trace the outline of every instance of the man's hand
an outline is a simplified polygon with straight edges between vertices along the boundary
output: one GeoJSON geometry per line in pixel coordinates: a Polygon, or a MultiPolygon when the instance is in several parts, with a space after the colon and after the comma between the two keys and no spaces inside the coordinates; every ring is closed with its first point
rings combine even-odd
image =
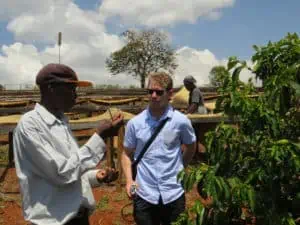
{"type": "Polygon", "coordinates": [[[112,121],[107,119],[103,120],[100,121],[98,127],[97,126],[96,131],[101,137],[112,136],[117,132],[121,125],[122,125],[124,116],[120,113],[117,113],[117,114],[113,116],[112,121]]]}
{"type": "Polygon", "coordinates": [[[127,182],[126,185],[126,192],[130,200],[131,199],[133,198],[133,193],[131,192],[132,188],[132,186],[136,186],[135,187],[137,190],[138,186],[135,182],[136,181],[130,181],[132,182],[127,182]]]}
{"type": "Polygon", "coordinates": [[[109,183],[114,181],[118,179],[119,173],[119,172],[112,168],[108,168],[104,169],[101,169],[97,172],[96,176],[97,180],[101,183],[103,182],[105,183],[109,183]]]}
{"type": "Polygon", "coordinates": [[[186,109],[180,109],[180,112],[184,114],[186,113],[186,109]]]}

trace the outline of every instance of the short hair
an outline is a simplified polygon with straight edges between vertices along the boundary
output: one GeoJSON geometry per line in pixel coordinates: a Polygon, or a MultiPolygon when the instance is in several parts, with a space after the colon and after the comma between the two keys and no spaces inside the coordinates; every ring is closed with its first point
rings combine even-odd
{"type": "Polygon", "coordinates": [[[150,83],[151,81],[152,80],[157,83],[162,87],[166,89],[167,90],[169,90],[173,88],[173,82],[172,78],[168,73],[162,72],[154,72],[156,73],[151,73],[149,76],[148,82],[150,83]]]}

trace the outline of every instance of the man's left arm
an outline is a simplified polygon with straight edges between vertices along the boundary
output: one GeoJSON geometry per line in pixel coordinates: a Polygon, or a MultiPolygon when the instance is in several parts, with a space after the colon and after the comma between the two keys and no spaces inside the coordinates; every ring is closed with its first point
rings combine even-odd
{"type": "Polygon", "coordinates": [[[188,163],[189,164],[193,157],[195,153],[196,149],[196,142],[191,143],[193,144],[184,144],[185,146],[183,153],[183,163],[184,167],[187,167],[188,163]]]}
{"type": "Polygon", "coordinates": [[[180,130],[181,130],[181,139],[182,143],[185,147],[184,146],[183,157],[183,163],[185,168],[188,164],[189,164],[195,153],[196,149],[196,136],[190,120],[187,117],[186,120],[182,122],[180,130]]]}

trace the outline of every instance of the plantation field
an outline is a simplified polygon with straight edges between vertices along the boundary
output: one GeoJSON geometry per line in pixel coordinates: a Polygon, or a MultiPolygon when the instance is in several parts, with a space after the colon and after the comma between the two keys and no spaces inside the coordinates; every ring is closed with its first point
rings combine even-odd
{"type": "MultiPolygon", "coordinates": [[[[117,190],[115,183],[110,185],[104,185],[93,190],[94,195],[96,202],[96,209],[93,213],[90,218],[90,225],[129,225],[134,224],[132,214],[132,207],[131,202],[128,198],[125,192],[124,186],[122,186],[121,190],[117,190]]],[[[2,181],[0,185],[1,189],[0,198],[0,225],[27,225],[28,223],[23,219],[21,207],[21,202],[17,178],[16,179],[15,169],[11,167],[6,173],[4,181],[2,181]]],[[[187,194],[187,204],[190,205],[197,199],[199,199],[198,195],[195,189],[187,194]]]]}
{"type": "MultiPolygon", "coordinates": [[[[34,91],[32,92],[16,94],[16,92],[7,92],[1,95],[0,102],[0,183],[0,224],[19,225],[27,224],[22,215],[21,204],[18,181],[15,173],[15,169],[8,166],[8,161],[9,137],[8,132],[13,130],[22,114],[32,109],[39,98],[38,92],[34,91]]],[[[110,119],[109,109],[112,114],[121,111],[124,115],[125,122],[144,109],[148,105],[146,92],[134,91],[130,93],[122,91],[113,95],[109,92],[97,92],[93,93],[89,92],[80,92],[76,104],[70,113],[65,114],[69,117],[74,136],[75,136],[81,145],[87,138],[93,134],[95,124],[102,119],[110,119]]],[[[90,219],[91,225],[110,225],[133,224],[132,209],[130,202],[124,191],[124,184],[123,177],[112,185],[105,185],[94,189],[94,195],[97,202],[97,207],[90,219]]],[[[119,153],[122,149],[118,148],[118,136],[111,140],[113,141],[106,140],[109,146],[107,159],[99,166],[110,165],[119,165],[118,159],[119,153]],[[113,161],[109,160],[113,157],[113,161]]],[[[188,94],[187,90],[181,90],[177,89],[173,99],[172,103],[175,108],[180,110],[186,108],[187,104],[188,94]]],[[[222,118],[219,114],[211,114],[209,115],[201,115],[196,116],[190,115],[192,121],[211,121],[214,127],[222,118]]],[[[206,105],[210,112],[213,112],[215,105],[216,93],[208,92],[205,95],[207,99],[206,105]]],[[[194,189],[187,196],[189,205],[199,197],[194,189]]]]}

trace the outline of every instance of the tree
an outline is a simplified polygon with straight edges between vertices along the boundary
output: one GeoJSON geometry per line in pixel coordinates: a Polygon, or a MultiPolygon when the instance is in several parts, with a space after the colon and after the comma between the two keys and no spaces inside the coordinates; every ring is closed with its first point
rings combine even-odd
{"type": "Polygon", "coordinates": [[[151,30],[137,31],[133,30],[129,30],[123,33],[122,35],[125,39],[127,43],[123,48],[117,51],[113,52],[110,56],[106,61],[106,65],[110,72],[114,75],[121,73],[127,73],[140,80],[141,88],[144,88],[146,79],[149,73],[156,72],[161,69],[167,70],[171,75],[177,67],[176,61],[175,52],[168,44],[167,39],[167,35],[164,33],[153,29],[151,30]]]}
{"type": "Polygon", "coordinates": [[[224,66],[216,66],[212,68],[209,74],[209,77],[211,85],[218,87],[223,86],[225,79],[231,75],[229,73],[224,66]]]}

